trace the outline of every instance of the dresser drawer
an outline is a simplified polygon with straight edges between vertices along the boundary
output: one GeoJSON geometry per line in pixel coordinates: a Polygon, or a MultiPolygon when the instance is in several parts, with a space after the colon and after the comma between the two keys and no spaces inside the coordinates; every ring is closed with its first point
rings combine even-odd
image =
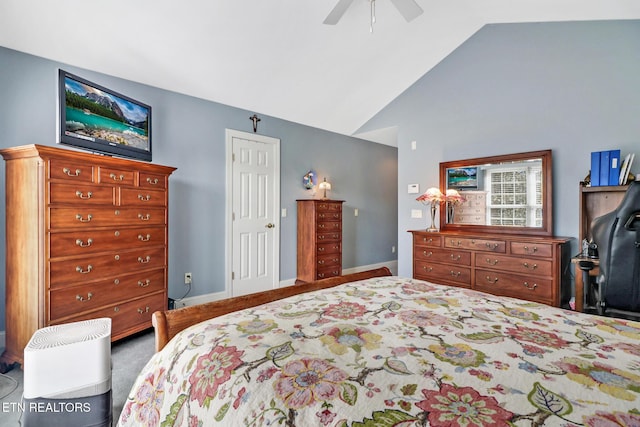
{"type": "Polygon", "coordinates": [[[332,277],[339,276],[343,273],[342,272],[341,266],[337,265],[339,266],[335,266],[319,268],[317,270],[316,276],[316,280],[318,280],[332,277]]]}
{"type": "Polygon", "coordinates": [[[49,203],[54,204],[68,204],[72,203],[79,206],[86,205],[113,205],[115,188],[108,186],[102,186],[91,184],[72,184],[50,183],[49,203]]]}
{"type": "Polygon", "coordinates": [[[470,287],[471,283],[471,270],[472,269],[455,265],[448,265],[416,260],[414,263],[414,274],[415,278],[430,281],[437,283],[454,283],[458,286],[466,287],[470,287]]]}
{"type": "MultiPolygon", "coordinates": [[[[317,255],[342,253],[341,252],[341,242],[337,241],[336,242],[330,243],[319,243],[317,246],[316,251],[317,255]]],[[[340,240],[338,239],[332,239],[335,240],[340,240]]]]}
{"type": "Polygon", "coordinates": [[[342,221],[342,213],[339,211],[320,211],[316,213],[316,215],[317,221],[321,222],[332,221],[342,221]]]}
{"type": "Polygon", "coordinates": [[[125,206],[166,206],[166,192],[162,190],[155,190],[144,188],[120,188],[120,205],[125,206]]]}
{"type": "Polygon", "coordinates": [[[133,186],[135,174],[133,170],[123,170],[101,167],[99,170],[99,182],[105,184],[112,184],[133,186]]]}
{"type": "Polygon", "coordinates": [[[341,265],[341,254],[329,254],[327,255],[322,255],[318,256],[316,261],[319,269],[326,267],[333,267],[341,265]]]}
{"type": "Polygon", "coordinates": [[[486,216],[483,214],[460,214],[456,212],[454,218],[454,224],[466,224],[481,225],[485,225],[486,221],[486,216]]]}
{"type": "Polygon", "coordinates": [[[463,206],[476,207],[480,207],[486,210],[486,193],[482,193],[470,194],[467,192],[463,192],[464,196],[466,200],[463,204],[463,206]]]}
{"type": "Polygon", "coordinates": [[[342,210],[342,204],[340,203],[321,202],[316,204],[316,211],[319,212],[341,212],[342,210]]]}
{"type": "Polygon", "coordinates": [[[414,257],[418,260],[437,262],[459,265],[464,265],[469,266],[471,259],[471,252],[449,250],[432,248],[424,247],[425,248],[416,247],[414,251],[414,257]]]}
{"type": "Polygon", "coordinates": [[[540,257],[551,258],[553,253],[553,248],[551,244],[530,242],[511,242],[511,254],[530,256],[540,257]]]}
{"type": "Polygon", "coordinates": [[[456,236],[457,237],[447,237],[444,242],[444,246],[448,248],[467,249],[505,253],[506,251],[506,241],[496,240],[480,239],[460,237],[456,236]]]}
{"type": "Polygon", "coordinates": [[[53,290],[50,294],[50,306],[49,315],[52,322],[68,316],[93,310],[122,301],[144,296],[164,289],[165,278],[164,269],[150,270],[121,276],[116,279],[110,279],[77,286],[67,287],[53,290]]]}
{"type": "Polygon", "coordinates": [[[63,321],[52,322],[52,324],[78,321],[96,318],[107,317],[112,319],[111,331],[112,341],[120,338],[136,330],[141,330],[151,326],[151,319],[153,312],[166,310],[167,306],[167,301],[164,292],[135,300],[112,305],[92,312],[88,312],[72,318],[68,318],[63,321]]]}
{"type": "Polygon", "coordinates": [[[316,226],[317,231],[320,232],[341,231],[342,229],[342,222],[337,222],[331,221],[329,222],[318,222],[316,226]]]}
{"type": "Polygon", "coordinates": [[[93,167],[90,165],[70,161],[63,159],[51,159],[49,162],[49,179],[58,179],[76,182],[83,182],[88,183],[93,182],[93,167]]]}
{"type": "Polygon", "coordinates": [[[164,175],[160,175],[144,172],[139,172],[139,187],[144,188],[160,189],[165,190],[167,189],[166,179],[164,175]]]}
{"type": "Polygon", "coordinates": [[[536,301],[546,303],[552,301],[553,294],[552,289],[552,280],[548,279],[543,279],[534,276],[518,275],[506,272],[500,272],[478,269],[476,272],[476,289],[498,295],[504,295],[523,299],[531,301],[536,301]]]}
{"type": "Polygon", "coordinates": [[[126,248],[143,247],[164,245],[166,241],[165,228],[161,226],[135,229],[127,229],[93,230],[91,229],[50,234],[50,258],[55,258],[63,256],[75,256],[107,251],[111,251],[121,248],[126,248]]]}
{"type": "Polygon", "coordinates": [[[90,281],[114,277],[118,274],[137,271],[143,269],[150,269],[161,268],[165,266],[165,247],[147,249],[143,248],[117,252],[113,254],[94,255],[70,260],[52,261],[50,265],[50,287],[53,288],[90,281]]]}
{"type": "Polygon", "coordinates": [[[459,206],[455,207],[454,212],[457,215],[478,215],[484,217],[486,216],[486,211],[484,207],[476,206],[459,206]]]}
{"type": "Polygon", "coordinates": [[[318,242],[339,241],[341,241],[341,232],[321,232],[323,233],[318,233],[316,236],[318,242]]]}
{"type": "Polygon", "coordinates": [[[427,235],[414,233],[414,245],[418,246],[437,247],[441,247],[442,237],[438,235],[429,234],[427,235]]]}
{"type": "Polygon", "coordinates": [[[506,271],[514,273],[518,273],[531,274],[536,276],[551,277],[553,271],[552,266],[552,262],[548,260],[531,258],[522,258],[502,255],[490,254],[481,254],[477,253],[475,256],[475,266],[478,267],[506,271]]]}
{"type": "Polygon", "coordinates": [[[157,225],[161,225],[165,224],[165,209],[161,208],[111,208],[69,207],[52,207],[50,210],[50,229],[87,228],[129,225],[136,226],[157,225]]]}

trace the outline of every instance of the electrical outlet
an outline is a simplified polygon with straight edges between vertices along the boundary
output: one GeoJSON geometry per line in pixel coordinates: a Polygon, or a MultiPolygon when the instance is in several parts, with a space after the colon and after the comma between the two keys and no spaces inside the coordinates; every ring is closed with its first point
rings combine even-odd
{"type": "Polygon", "coordinates": [[[184,281],[185,285],[193,283],[192,282],[192,273],[190,272],[188,272],[184,274],[184,281]]]}

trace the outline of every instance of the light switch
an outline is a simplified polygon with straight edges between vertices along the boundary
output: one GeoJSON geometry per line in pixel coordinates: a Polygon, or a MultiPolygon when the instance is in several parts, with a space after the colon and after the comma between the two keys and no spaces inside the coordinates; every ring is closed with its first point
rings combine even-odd
{"type": "Polygon", "coordinates": [[[423,213],[422,210],[418,209],[412,209],[411,212],[411,218],[421,218],[423,217],[423,213]]]}
{"type": "Polygon", "coordinates": [[[411,150],[416,150],[417,148],[417,141],[413,140],[412,142],[411,140],[411,150]]]}
{"type": "Polygon", "coordinates": [[[359,215],[359,211],[358,208],[355,208],[354,211],[354,216],[358,217],[357,216],[359,215]]]}
{"type": "Polygon", "coordinates": [[[419,193],[419,184],[409,184],[408,187],[408,193],[411,194],[415,194],[419,193]]]}
{"type": "Polygon", "coordinates": [[[281,217],[283,217],[283,218],[287,216],[287,210],[286,208],[282,208],[281,213],[281,217]]]}

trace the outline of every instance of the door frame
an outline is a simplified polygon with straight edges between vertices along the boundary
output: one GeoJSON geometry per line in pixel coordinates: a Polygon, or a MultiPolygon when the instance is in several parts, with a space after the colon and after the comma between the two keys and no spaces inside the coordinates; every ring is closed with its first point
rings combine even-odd
{"type": "Polygon", "coordinates": [[[280,260],[280,231],[281,227],[280,218],[280,139],[263,135],[230,129],[225,129],[225,148],[226,178],[225,201],[225,292],[228,298],[232,295],[233,285],[232,277],[233,267],[233,176],[233,147],[232,143],[234,137],[275,145],[274,155],[275,175],[273,184],[274,188],[274,193],[273,214],[276,225],[276,231],[273,237],[273,246],[274,250],[272,271],[273,271],[273,281],[272,288],[277,288],[280,284],[279,270],[280,260]]]}

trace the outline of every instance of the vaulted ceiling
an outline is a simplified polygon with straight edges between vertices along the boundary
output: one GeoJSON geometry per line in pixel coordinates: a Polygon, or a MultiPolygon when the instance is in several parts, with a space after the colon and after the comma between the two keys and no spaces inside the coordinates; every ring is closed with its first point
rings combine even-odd
{"type": "Polygon", "coordinates": [[[388,0],[376,0],[376,22],[370,34],[370,0],[355,0],[336,26],[324,25],[323,21],[339,0],[58,0],[0,0],[0,46],[153,86],[323,129],[350,135],[483,26],[489,23],[629,19],[640,19],[640,0],[415,0],[425,12],[408,24],[388,0]]]}

